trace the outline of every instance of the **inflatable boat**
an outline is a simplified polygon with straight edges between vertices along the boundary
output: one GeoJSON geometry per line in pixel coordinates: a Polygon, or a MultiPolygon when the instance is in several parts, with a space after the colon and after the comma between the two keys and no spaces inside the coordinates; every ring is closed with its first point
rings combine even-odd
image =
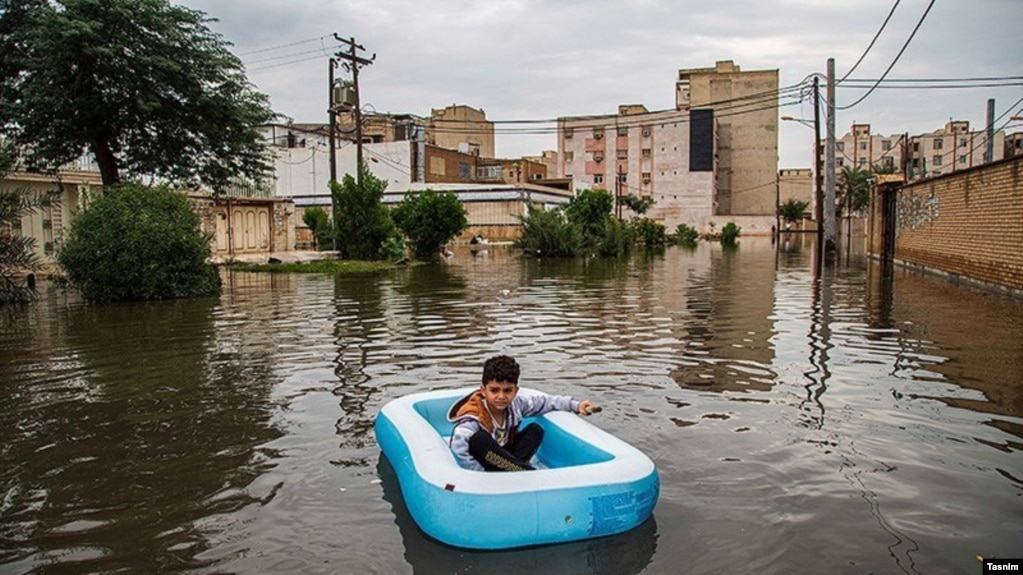
{"type": "MultiPolygon", "coordinates": [[[[536,470],[509,473],[472,471],[459,466],[447,443],[454,425],[447,418],[449,406],[475,388],[417,393],[392,400],[381,409],[375,421],[375,432],[379,445],[393,467],[410,514],[424,533],[451,546],[474,549],[501,549],[572,541],[626,532],[649,518],[659,495],[659,479],[653,463],[644,453],[571,412],[552,412],[536,418],[527,418],[521,425],[534,421],[544,428],[544,439],[533,461],[536,470]]],[[[522,387],[519,393],[535,393],[522,387]]]]}

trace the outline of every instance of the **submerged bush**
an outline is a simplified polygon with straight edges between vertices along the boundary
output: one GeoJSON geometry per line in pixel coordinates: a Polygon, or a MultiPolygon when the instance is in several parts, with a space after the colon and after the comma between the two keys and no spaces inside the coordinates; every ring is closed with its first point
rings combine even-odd
{"type": "Polygon", "coordinates": [[[92,202],[74,221],[65,240],[58,247],[57,258],[70,284],[79,289],[87,299],[94,301],[152,300],[210,296],[220,294],[220,276],[211,262],[211,235],[200,231],[200,219],[186,196],[163,187],[150,188],[135,184],[129,184],[108,189],[104,196],[92,202]]]}
{"type": "Polygon", "coordinates": [[[741,228],[733,222],[728,222],[722,229],[720,235],[720,241],[722,245],[729,246],[734,246],[741,232],[741,228]]]}
{"type": "Polygon", "coordinates": [[[398,228],[408,237],[414,256],[420,259],[428,259],[436,257],[441,249],[468,226],[467,211],[453,192],[438,193],[431,189],[420,192],[408,192],[403,200],[392,212],[393,219],[398,228]]]}
{"type": "Polygon", "coordinates": [[[685,224],[679,224],[676,229],[674,240],[679,245],[687,247],[695,247],[698,243],[700,235],[696,229],[685,224]]]}
{"type": "Polygon", "coordinates": [[[666,227],[662,224],[649,218],[644,217],[638,220],[634,223],[637,242],[648,248],[654,248],[663,247],[667,242],[666,227]]]}
{"type": "Polygon", "coordinates": [[[523,224],[522,235],[516,242],[516,246],[522,249],[525,253],[550,257],[571,257],[579,254],[582,244],[582,234],[580,226],[569,222],[563,211],[557,209],[549,210],[529,204],[526,217],[520,217],[523,224]]]}

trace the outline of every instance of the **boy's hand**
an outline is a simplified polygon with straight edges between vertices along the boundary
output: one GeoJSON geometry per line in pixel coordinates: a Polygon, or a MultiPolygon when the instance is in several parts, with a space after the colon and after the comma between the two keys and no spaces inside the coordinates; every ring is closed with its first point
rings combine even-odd
{"type": "Polygon", "coordinates": [[[579,415],[588,415],[602,411],[601,407],[588,400],[585,400],[580,403],[579,408],[579,415]]]}

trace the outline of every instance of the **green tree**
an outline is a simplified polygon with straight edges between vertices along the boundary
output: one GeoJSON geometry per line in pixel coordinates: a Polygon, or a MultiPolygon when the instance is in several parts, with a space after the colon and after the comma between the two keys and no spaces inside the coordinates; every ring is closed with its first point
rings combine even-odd
{"type": "Polygon", "coordinates": [[[392,216],[396,225],[408,238],[412,246],[415,257],[422,259],[429,259],[436,256],[442,247],[468,227],[467,211],[453,192],[438,193],[429,189],[422,192],[408,192],[402,202],[394,209],[392,216]]]}
{"type": "MultiPolygon", "coordinates": [[[[15,303],[26,303],[36,295],[33,286],[21,277],[38,269],[39,261],[34,249],[34,238],[21,236],[21,218],[53,200],[53,195],[30,195],[22,188],[2,188],[0,192],[0,305],[15,303]]],[[[0,182],[14,168],[16,156],[12,148],[0,140],[0,182]]]]}
{"type": "Polygon", "coordinates": [[[779,207],[779,214],[785,222],[794,223],[802,219],[811,202],[798,200],[794,198],[790,198],[779,207]]]}
{"type": "Polygon", "coordinates": [[[865,170],[845,165],[838,176],[837,189],[840,193],[836,203],[836,213],[840,215],[844,209],[851,213],[857,212],[864,208],[869,202],[869,194],[871,173],[865,170]]]}
{"type": "Polygon", "coordinates": [[[364,164],[359,167],[361,174],[361,184],[350,174],[345,175],[341,184],[332,181],[330,185],[336,210],[334,217],[338,251],[342,258],[368,260],[378,259],[381,247],[392,234],[394,225],[387,207],[383,205],[382,200],[387,183],[373,175],[364,164]]]}
{"type": "Polygon", "coordinates": [[[87,299],[94,301],[156,300],[218,295],[220,288],[219,274],[210,261],[212,235],[201,231],[199,218],[187,197],[166,187],[150,188],[135,184],[128,184],[115,188],[117,193],[107,194],[91,203],[73,222],[66,238],[58,247],[57,258],[70,284],[78,288],[87,299]]]}
{"type": "Polygon", "coordinates": [[[303,211],[303,221],[313,234],[317,249],[330,249],[333,245],[333,224],[328,213],[324,209],[317,206],[313,206],[303,211]]]}
{"type": "Polygon", "coordinates": [[[52,171],[80,157],[85,149],[95,157],[105,185],[117,184],[124,175],[155,175],[176,183],[204,183],[218,191],[239,178],[260,179],[271,170],[257,126],[275,118],[266,98],[247,81],[242,62],[229,51],[227,41],[209,29],[205,13],[162,0],[0,0],[0,129],[22,149],[28,168],[52,171]]]}
{"type": "Polygon", "coordinates": [[[615,202],[609,190],[596,188],[598,189],[578,190],[565,207],[565,213],[569,220],[581,226],[584,242],[588,245],[596,245],[605,234],[609,218],[613,220],[612,211],[615,202]]]}
{"type": "Polygon", "coordinates": [[[619,202],[623,205],[627,207],[635,213],[639,215],[644,215],[654,203],[654,199],[644,198],[642,199],[632,194],[619,197],[619,202]]]}
{"type": "Polygon", "coordinates": [[[582,246],[582,234],[580,226],[568,221],[563,210],[559,209],[549,210],[529,203],[526,216],[520,216],[523,225],[521,236],[514,244],[528,254],[549,257],[572,257],[579,254],[582,246]]]}

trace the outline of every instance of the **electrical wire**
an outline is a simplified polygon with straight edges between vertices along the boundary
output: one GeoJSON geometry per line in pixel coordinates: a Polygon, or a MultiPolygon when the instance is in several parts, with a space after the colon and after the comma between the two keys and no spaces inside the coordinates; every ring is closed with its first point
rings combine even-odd
{"type": "Polygon", "coordinates": [[[846,80],[855,70],[860,64],[871,50],[879,37],[886,27],[893,15],[901,0],[896,0],[888,15],[870,43],[858,60],[848,72],[842,78],[838,80],[836,84],[840,84],[846,80]]]}
{"type": "Polygon", "coordinates": [[[326,35],[318,37],[302,40],[280,45],[263,48],[244,52],[237,54],[239,57],[268,52],[318,41],[321,41],[329,37],[326,35]]]}
{"type": "Polygon", "coordinates": [[[889,66],[871,89],[850,105],[839,107],[835,110],[847,110],[857,105],[867,98],[884,80],[901,57],[913,39],[929,13],[936,0],[931,0],[923,14],[904,44],[889,66]]]}

